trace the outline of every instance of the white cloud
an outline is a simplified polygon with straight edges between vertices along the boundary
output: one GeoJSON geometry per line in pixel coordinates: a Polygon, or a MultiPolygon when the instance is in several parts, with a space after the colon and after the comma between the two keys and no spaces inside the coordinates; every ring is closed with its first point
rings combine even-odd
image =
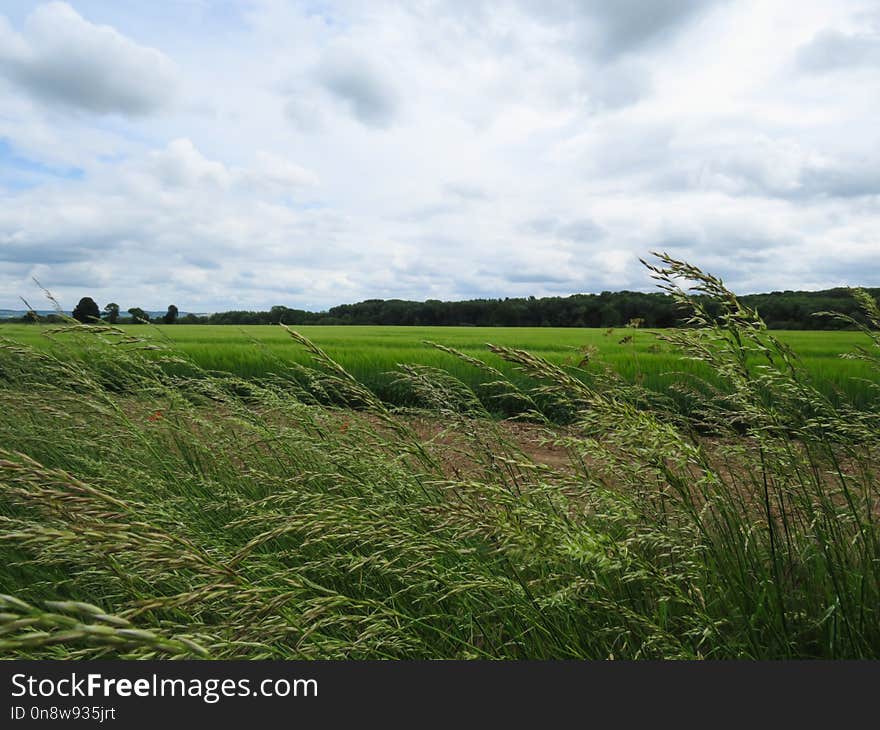
{"type": "Polygon", "coordinates": [[[299,189],[317,186],[319,182],[317,175],[313,172],[282,157],[260,150],[255,157],[257,166],[254,172],[248,175],[249,181],[259,184],[261,183],[285,189],[299,189]]]}
{"type": "Polygon", "coordinates": [[[223,188],[229,187],[232,181],[232,175],[222,163],[206,159],[195,147],[189,139],[178,139],[171,142],[166,149],[151,153],[151,168],[158,182],[165,188],[212,186],[223,188]]]}
{"type": "MultiPolygon", "coordinates": [[[[607,58],[611,58],[643,49],[647,45],[653,44],[679,32],[698,15],[709,10],[719,0],[655,0],[646,3],[642,0],[617,0],[613,3],[602,0],[582,0],[572,3],[570,11],[584,27],[582,31],[585,50],[607,58]]],[[[568,3],[558,3],[564,6],[568,3]]]]}
{"type": "Polygon", "coordinates": [[[53,2],[38,6],[28,17],[22,33],[15,32],[6,20],[0,17],[0,73],[27,93],[42,101],[100,114],[113,113],[140,115],[156,112],[169,102],[174,84],[174,69],[169,59],[158,50],[138,45],[112,28],[87,22],[68,3],[53,2]]]}
{"type": "Polygon", "coordinates": [[[880,67],[880,33],[859,33],[847,34],[835,29],[825,29],[820,32],[798,51],[798,61],[801,68],[809,72],[820,73],[855,67],[880,67]]]}
{"type": "Polygon", "coordinates": [[[394,120],[398,105],[398,96],[389,78],[376,70],[366,58],[349,53],[328,56],[315,71],[315,77],[323,89],[343,103],[354,117],[368,127],[388,127],[394,120]]]}

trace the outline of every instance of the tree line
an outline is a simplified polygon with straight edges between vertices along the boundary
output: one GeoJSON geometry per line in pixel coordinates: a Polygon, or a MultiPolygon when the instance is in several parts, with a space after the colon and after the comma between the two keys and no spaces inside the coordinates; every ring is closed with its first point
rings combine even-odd
{"type": "MultiPolygon", "coordinates": [[[[664,328],[682,325],[683,313],[677,310],[671,296],[660,292],[649,293],[621,291],[596,294],[577,294],[565,297],[482,299],[459,301],[418,301],[372,299],[353,304],[340,305],[323,312],[314,312],[277,305],[266,311],[229,311],[200,316],[193,314],[180,315],[176,305],[169,305],[166,313],[153,320],[143,308],[134,307],[127,310],[127,317],[121,312],[118,304],[110,302],[102,310],[91,297],[83,297],[73,312],[73,317],[81,322],[133,323],[198,324],[379,325],[428,326],[488,326],[619,327],[637,319],[643,327],[664,328]]],[[[846,325],[837,320],[815,314],[824,311],[842,312],[862,321],[863,317],[849,289],[838,288],[822,291],[788,291],[741,296],[740,301],[757,310],[769,327],[777,329],[838,329],[846,325]]],[[[24,320],[33,322],[60,319],[51,315],[47,318],[30,311],[24,320]]],[[[717,303],[705,299],[704,304],[711,313],[719,307],[717,303]]],[[[880,289],[867,289],[871,295],[877,297],[880,289]]]]}
{"type": "MultiPolygon", "coordinates": [[[[105,321],[111,324],[123,323],[132,324],[146,324],[154,321],[166,324],[176,324],[180,312],[174,304],[169,305],[165,314],[155,320],[144,310],[138,307],[128,308],[128,317],[121,316],[120,307],[116,302],[107,303],[102,311],[92,297],[83,297],[74,309],[71,316],[76,320],[84,324],[95,323],[105,321]]],[[[34,319],[35,312],[27,312],[26,319],[30,314],[30,319],[34,319]]]]}

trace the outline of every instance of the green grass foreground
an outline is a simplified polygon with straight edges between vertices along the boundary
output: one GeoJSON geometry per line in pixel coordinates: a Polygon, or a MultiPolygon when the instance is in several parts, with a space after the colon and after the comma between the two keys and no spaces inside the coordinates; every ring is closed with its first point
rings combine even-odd
{"type": "MultiPolygon", "coordinates": [[[[709,318],[694,301],[693,328],[664,333],[671,363],[692,362],[714,375],[719,391],[685,373],[674,387],[693,406],[684,414],[665,394],[601,368],[586,377],[556,364],[569,354],[559,331],[541,332],[552,359],[503,344],[505,337],[532,336],[504,329],[487,333],[497,344],[482,365],[467,352],[440,351],[428,362],[406,357],[409,339],[376,356],[389,365],[399,359],[395,385],[439,427],[427,436],[356,378],[352,359],[342,365],[298,333],[265,329],[281,359],[295,352],[303,366],[246,378],[231,354],[224,372],[207,372],[196,352],[155,338],[148,328],[72,327],[53,334],[62,351],[4,339],[0,361],[0,653],[17,658],[172,657],[241,658],[877,658],[880,654],[880,531],[878,527],[878,413],[841,394],[829,399],[820,379],[713,278],[670,258],[654,272],[667,286],[685,276],[723,305],[720,318],[709,318]],[[564,462],[550,465],[531,459],[450,363],[457,363],[564,449],[564,462]]],[[[858,363],[871,378],[859,388],[874,395],[880,338],[865,330],[858,363]]],[[[876,302],[862,300],[875,325],[880,324],[876,302]]],[[[222,337],[225,330],[203,327],[198,337],[222,337]]],[[[336,342],[350,358],[373,356],[336,342]]],[[[352,337],[352,331],[334,327],[326,336],[352,337]]],[[[432,329],[430,339],[462,345],[432,329]]]]}

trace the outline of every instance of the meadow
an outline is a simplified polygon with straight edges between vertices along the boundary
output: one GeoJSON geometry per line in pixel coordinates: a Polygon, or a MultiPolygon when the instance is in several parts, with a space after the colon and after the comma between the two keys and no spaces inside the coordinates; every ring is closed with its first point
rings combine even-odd
{"type": "MultiPolygon", "coordinates": [[[[485,361],[522,386],[528,379],[487,347],[487,343],[526,350],[554,364],[581,370],[586,375],[609,368],[624,378],[658,392],[669,393],[676,382],[700,379],[720,386],[716,373],[702,361],[688,358],[662,339],[665,330],[503,327],[298,326],[296,330],[314,342],[359,380],[391,405],[412,405],[412,391],[397,384],[399,364],[428,366],[444,370],[476,390],[491,409],[495,405],[482,386],[485,379],[478,368],[427,343],[436,343],[485,361]]],[[[291,364],[308,365],[309,353],[294,346],[282,327],[266,325],[120,325],[121,332],[168,345],[205,370],[230,373],[249,379],[263,379],[290,371],[291,364]]],[[[870,367],[861,361],[841,358],[864,340],[857,331],[775,331],[775,335],[796,353],[804,370],[827,396],[837,398],[840,392],[861,406],[873,402],[874,394],[866,385],[874,377],[870,367]]],[[[0,326],[0,336],[58,353],[62,357],[79,357],[76,344],[63,337],[51,337],[52,326],[8,324],[0,326]]]]}
{"type": "MultiPolygon", "coordinates": [[[[655,272],[667,285],[688,278],[721,305],[716,317],[676,289],[682,305],[692,306],[691,328],[665,332],[661,348],[643,331],[439,331],[326,329],[300,333],[280,327],[246,331],[256,343],[216,347],[231,330],[70,325],[44,338],[34,328],[0,342],[0,653],[15,658],[228,658],[759,659],[880,657],[880,410],[870,406],[880,367],[880,334],[869,328],[843,335],[773,333],[714,278],[667,258],[655,272]],[[393,382],[404,408],[382,398],[357,375],[388,368],[401,361],[393,382]],[[822,382],[840,363],[868,376],[857,399],[822,382]],[[668,390],[688,400],[689,409],[648,384],[648,362],[685,372],[668,390]],[[519,428],[554,449],[554,459],[535,458],[519,428]],[[423,334],[464,351],[426,349],[417,344],[423,334]],[[854,361],[833,357],[846,344],[861,345],[854,361]],[[560,363],[588,355],[587,374],[560,363]],[[498,419],[498,401],[517,413],[517,422],[498,419]],[[703,385],[682,362],[713,375],[703,385]],[[476,347],[486,334],[495,343],[487,352],[476,347]],[[579,352],[588,336],[598,352],[579,352]],[[599,366],[602,353],[621,370],[599,366]]],[[[874,330],[880,329],[878,303],[857,293],[874,330]]]]}

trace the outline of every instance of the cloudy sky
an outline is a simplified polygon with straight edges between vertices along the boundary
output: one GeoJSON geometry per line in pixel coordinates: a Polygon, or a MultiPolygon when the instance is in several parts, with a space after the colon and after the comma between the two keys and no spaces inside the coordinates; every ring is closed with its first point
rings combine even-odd
{"type": "Polygon", "coordinates": [[[742,292],[880,283],[880,0],[521,0],[515,1],[251,0],[73,0],[69,3],[4,0],[0,5],[0,307],[20,308],[19,295],[40,302],[34,276],[70,308],[81,296],[158,310],[173,302],[186,312],[285,305],[314,309],[370,298],[448,299],[589,292],[653,286],[637,259],[661,248],[705,267],[742,292]]]}

